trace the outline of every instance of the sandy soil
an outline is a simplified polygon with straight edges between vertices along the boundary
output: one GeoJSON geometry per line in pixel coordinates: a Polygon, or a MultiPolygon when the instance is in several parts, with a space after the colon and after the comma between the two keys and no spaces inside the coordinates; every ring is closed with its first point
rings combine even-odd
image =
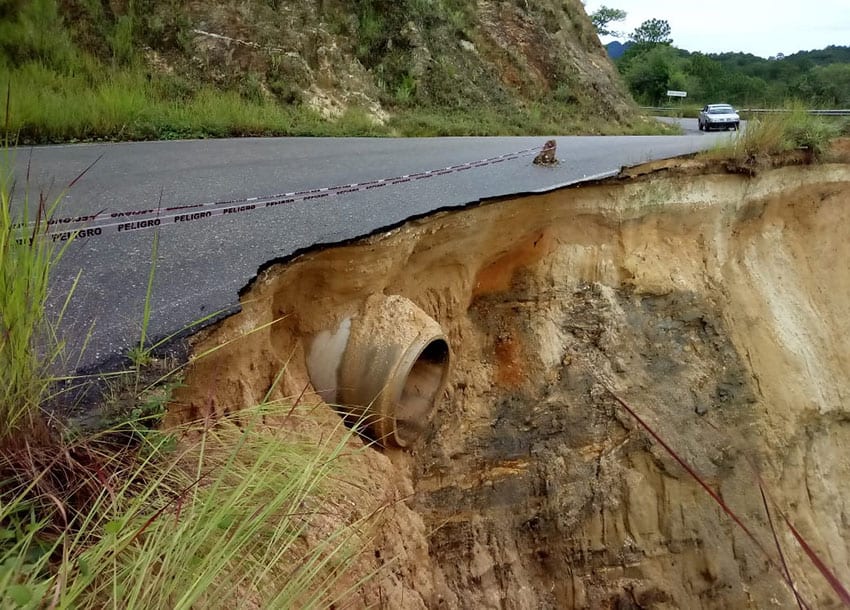
{"type": "MultiPolygon", "coordinates": [[[[298,395],[322,405],[306,374],[305,345],[318,332],[335,328],[372,294],[405,295],[441,324],[453,349],[449,386],[425,433],[410,451],[353,452],[350,466],[369,482],[344,493],[354,519],[384,505],[374,538],[364,539],[360,574],[384,568],[349,601],[391,608],[796,608],[793,595],[763,553],[612,397],[611,390],[627,401],[739,514],[774,561],[777,554],[756,482],[756,469],[766,482],[775,521],[782,510],[845,583],[850,581],[850,234],[850,166],[837,157],[825,165],[766,168],[749,177],[693,160],[635,170],[604,183],[433,215],[353,244],[317,251],[264,271],[243,298],[244,311],[196,339],[200,351],[277,320],[195,364],[169,415],[176,420],[229,411],[263,399],[282,366],[286,370],[274,395],[298,395]]],[[[812,608],[840,607],[837,599],[783,526],[777,530],[795,580],[812,608]]],[[[316,432],[332,427],[335,415],[319,407],[316,432]]]]}

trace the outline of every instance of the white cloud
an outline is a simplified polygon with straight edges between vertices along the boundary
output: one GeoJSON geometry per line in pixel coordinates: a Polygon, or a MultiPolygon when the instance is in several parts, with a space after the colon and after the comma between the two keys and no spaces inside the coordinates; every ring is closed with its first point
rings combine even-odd
{"type": "Polygon", "coordinates": [[[850,45],[850,3],[846,0],[812,0],[803,3],[778,0],[747,0],[704,3],[663,0],[594,0],[586,2],[586,11],[591,13],[603,5],[624,10],[628,15],[626,21],[611,25],[618,30],[630,33],[645,20],[653,18],[665,19],[670,23],[674,45],[685,50],[708,52],[741,51],[767,57],[781,52],[788,55],[800,50],[820,49],[830,45],[850,45]]]}

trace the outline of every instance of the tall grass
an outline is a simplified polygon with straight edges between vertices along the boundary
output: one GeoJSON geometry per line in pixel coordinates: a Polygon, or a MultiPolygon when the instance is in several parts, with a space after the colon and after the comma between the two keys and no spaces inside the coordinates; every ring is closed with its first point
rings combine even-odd
{"type": "Polygon", "coordinates": [[[62,197],[49,201],[42,196],[33,202],[27,184],[13,185],[14,151],[7,143],[3,148],[0,163],[0,444],[24,432],[34,434],[42,427],[40,408],[51,388],[51,369],[63,355],[62,344],[55,331],[65,307],[55,321],[47,316],[45,307],[53,271],[72,240],[64,241],[58,248],[47,235],[49,223],[62,197]],[[18,189],[19,200],[13,204],[15,185],[18,189]]]}
{"type": "MultiPolygon", "coordinates": [[[[49,220],[61,199],[30,201],[27,190],[15,194],[13,149],[7,145],[0,161],[0,608],[120,608],[125,609],[270,607],[326,608],[346,599],[370,574],[351,575],[351,567],[369,538],[368,518],[356,519],[327,503],[332,475],[337,489],[353,474],[344,470],[340,457],[354,450],[340,418],[337,430],[325,429],[319,442],[310,435],[307,409],[290,403],[266,403],[219,420],[189,424],[162,431],[157,429],[159,415],[141,407],[108,430],[83,435],[47,423],[42,408],[52,389],[51,369],[62,355],[62,346],[45,306],[54,269],[64,253],[46,234],[49,220]],[[320,542],[307,544],[308,533],[320,542]]],[[[150,350],[143,333],[139,350],[150,350]]],[[[144,327],[149,319],[149,302],[145,302],[144,327]]]]}
{"type": "MultiPolygon", "coordinates": [[[[341,513],[328,516],[329,508],[323,501],[331,476],[344,471],[340,461],[351,433],[343,428],[326,434],[318,446],[297,421],[309,416],[304,409],[276,402],[247,410],[217,422],[185,425],[169,433],[148,433],[134,447],[115,453],[114,430],[66,447],[70,455],[90,454],[88,469],[75,464],[75,488],[99,489],[82,510],[57,493],[44,492],[49,486],[40,482],[41,503],[30,490],[8,495],[0,507],[0,524],[17,523],[16,530],[0,529],[0,606],[38,607],[49,603],[56,608],[232,608],[244,606],[284,608],[324,608],[344,600],[353,584],[348,573],[370,536],[366,521],[341,513]],[[305,543],[309,530],[322,530],[317,546],[305,543]],[[290,422],[285,433],[267,421],[290,422]]],[[[8,471],[9,465],[0,462],[0,469],[8,471]]]]}
{"type": "Polygon", "coordinates": [[[711,157],[731,158],[742,163],[752,163],[761,158],[786,153],[793,150],[802,149],[809,152],[816,158],[821,156],[827,150],[831,139],[838,136],[840,132],[836,124],[821,117],[809,114],[802,106],[796,105],[791,107],[789,112],[770,114],[748,121],[746,127],[739,132],[735,138],[723,142],[707,154],[711,157]]]}
{"type": "Polygon", "coordinates": [[[346,445],[347,435],[331,435],[320,446],[291,433],[285,436],[264,424],[263,419],[292,409],[287,405],[271,405],[240,413],[238,418],[219,422],[213,430],[195,426],[179,430],[186,440],[172,458],[152,464],[157,475],[142,494],[117,493],[117,503],[104,493],[102,525],[106,534],[78,556],[85,564],[110,566],[109,571],[77,573],[62,601],[76,607],[99,607],[104,599],[123,608],[232,608],[244,603],[245,594],[256,596],[262,607],[327,607],[336,577],[325,572],[332,555],[337,578],[352,559],[358,547],[347,547],[353,533],[342,527],[331,534],[319,548],[305,548],[303,537],[319,507],[328,476],[339,469],[338,459],[346,445]],[[317,581],[321,576],[330,578],[323,589],[317,581]]]}
{"type": "Polygon", "coordinates": [[[583,116],[565,103],[532,104],[524,108],[476,108],[465,110],[407,105],[393,109],[393,117],[387,125],[380,124],[363,109],[351,108],[337,119],[325,119],[307,105],[280,104],[274,99],[261,100],[247,99],[234,91],[222,91],[198,85],[186,92],[168,84],[177,77],[160,76],[152,84],[141,70],[131,67],[121,70],[106,68],[94,77],[87,68],[68,75],[59,74],[44,66],[30,63],[5,75],[0,66],[0,79],[8,78],[19,102],[13,104],[12,130],[28,142],[39,143],[103,139],[131,140],[247,136],[403,136],[547,135],[573,133],[611,134],[628,132],[643,133],[664,133],[670,130],[655,122],[621,127],[599,117],[583,116]]]}
{"type": "Polygon", "coordinates": [[[363,109],[353,107],[336,119],[325,119],[307,104],[282,104],[273,96],[245,96],[234,90],[221,90],[166,74],[151,76],[136,65],[103,65],[90,56],[81,55],[61,71],[46,63],[32,61],[13,67],[0,64],[0,83],[9,83],[14,94],[11,129],[26,143],[45,143],[103,139],[132,140],[246,136],[400,136],[549,135],[575,133],[609,134],[618,133],[666,133],[670,130],[655,122],[622,126],[603,117],[577,112],[573,105],[554,101],[514,107],[504,104],[494,107],[466,108],[427,107],[404,103],[390,109],[394,118],[386,125],[379,123],[363,109]]]}
{"type": "MultiPolygon", "coordinates": [[[[37,420],[37,413],[47,387],[45,383],[41,356],[35,351],[45,324],[44,302],[47,296],[52,244],[38,237],[43,225],[35,225],[28,234],[16,229],[19,223],[28,224],[28,201],[22,213],[14,213],[11,203],[11,170],[4,169],[0,174],[0,423],[0,442],[21,430],[32,428],[37,420]]],[[[43,206],[40,201],[37,216],[45,215],[43,206]]]]}

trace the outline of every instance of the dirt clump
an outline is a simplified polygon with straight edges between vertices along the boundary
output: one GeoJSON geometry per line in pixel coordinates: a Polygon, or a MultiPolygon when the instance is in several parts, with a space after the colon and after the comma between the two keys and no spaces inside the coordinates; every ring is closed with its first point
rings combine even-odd
{"type": "MultiPolygon", "coordinates": [[[[363,587],[362,597],[392,608],[698,608],[797,607],[791,592],[758,548],[615,400],[612,391],[627,401],[747,523],[765,549],[775,548],[755,479],[754,466],[768,486],[774,509],[782,510],[840,578],[850,574],[850,543],[845,535],[850,507],[850,265],[850,240],[850,166],[838,164],[768,168],[754,176],[727,173],[715,165],[699,170],[691,160],[682,166],[637,170],[607,182],[436,214],[351,244],[310,253],[264,271],[243,298],[243,310],[199,340],[198,351],[270,324],[192,366],[170,414],[178,420],[241,407],[264,397],[285,365],[273,396],[299,395],[322,404],[310,385],[305,363],[306,343],[318,332],[336,328],[372,294],[403,295],[441,324],[453,351],[448,390],[426,430],[410,451],[366,452],[356,464],[396,507],[375,540],[364,548],[364,566],[387,566],[363,587]]],[[[837,608],[840,604],[784,527],[777,531],[797,586],[812,607],[837,608]]],[[[355,501],[363,512],[380,505],[379,498],[360,492],[355,501]]]]}

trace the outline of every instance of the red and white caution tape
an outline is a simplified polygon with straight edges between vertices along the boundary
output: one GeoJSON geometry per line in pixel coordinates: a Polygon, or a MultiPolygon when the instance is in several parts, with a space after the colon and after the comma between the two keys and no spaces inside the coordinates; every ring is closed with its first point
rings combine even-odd
{"type": "MultiPolygon", "coordinates": [[[[55,217],[48,220],[47,235],[55,241],[98,237],[108,234],[123,233],[193,222],[209,218],[226,216],[285,205],[383,188],[389,186],[419,181],[489,166],[523,157],[540,151],[539,146],[494,157],[463,163],[442,168],[371,181],[245,198],[189,204],[156,209],[152,208],[110,212],[101,212],[89,215],[62,217],[55,217]]],[[[33,230],[35,223],[29,223],[16,228],[33,230]]]]}

